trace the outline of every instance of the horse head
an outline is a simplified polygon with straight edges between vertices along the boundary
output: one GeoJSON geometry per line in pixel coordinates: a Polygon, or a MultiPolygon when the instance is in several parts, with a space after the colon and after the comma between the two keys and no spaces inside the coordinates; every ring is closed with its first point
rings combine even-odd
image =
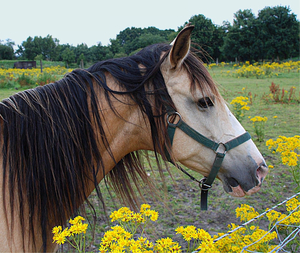
{"type": "Polygon", "coordinates": [[[221,180],[225,191],[234,196],[241,197],[245,195],[249,195],[258,191],[268,171],[266,164],[263,157],[250,137],[243,127],[231,112],[220,95],[213,81],[208,72],[199,60],[190,53],[190,39],[193,26],[188,25],[181,31],[172,43],[172,47],[161,66],[161,71],[163,75],[167,89],[175,108],[171,110],[166,121],[177,129],[172,137],[172,144],[170,150],[173,161],[179,162],[189,168],[200,173],[206,177],[210,175],[215,160],[216,152],[224,156],[216,176],[221,180]],[[176,127],[177,125],[182,125],[182,121],[196,137],[191,137],[183,127],[176,127]],[[243,139],[244,140],[228,150],[227,143],[233,144],[237,140],[243,139]],[[176,123],[169,122],[171,116],[178,119],[176,123]],[[200,138],[205,138],[204,144],[196,140],[200,138]]]}

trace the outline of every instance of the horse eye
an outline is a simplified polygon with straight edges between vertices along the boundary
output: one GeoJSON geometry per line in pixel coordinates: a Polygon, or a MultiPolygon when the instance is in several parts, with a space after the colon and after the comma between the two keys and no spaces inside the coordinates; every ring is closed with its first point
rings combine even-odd
{"type": "Polygon", "coordinates": [[[208,97],[204,97],[206,98],[202,98],[198,100],[197,105],[201,108],[206,108],[214,106],[214,105],[210,98],[208,97]]]}

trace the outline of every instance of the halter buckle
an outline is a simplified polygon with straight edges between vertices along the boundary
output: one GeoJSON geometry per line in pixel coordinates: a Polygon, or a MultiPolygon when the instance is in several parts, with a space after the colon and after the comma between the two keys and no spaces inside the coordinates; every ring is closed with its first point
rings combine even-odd
{"type": "Polygon", "coordinates": [[[212,189],[212,185],[205,184],[205,182],[207,178],[205,177],[203,178],[199,181],[199,186],[202,191],[208,191],[211,187],[212,189]]]}

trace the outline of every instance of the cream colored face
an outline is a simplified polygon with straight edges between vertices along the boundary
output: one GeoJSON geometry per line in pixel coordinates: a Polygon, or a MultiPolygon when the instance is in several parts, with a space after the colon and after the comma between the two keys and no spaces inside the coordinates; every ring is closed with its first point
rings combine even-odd
{"type": "MultiPolygon", "coordinates": [[[[174,41],[169,56],[162,65],[161,70],[170,96],[183,120],[191,127],[206,137],[216,142],[220,142],[225,143],[237,137],[246,131],[230,111],[223,100],[214,98],[213,94],[208,91],[203,94],[200,90],[196,90],[195,94],[191,94],[190,86],[191,82],[187,71],[181,64],[189,52],[189,31],[182,35],[184,29],[174,41]],[[201,106],[201,101],[208,101],[207,106],[201,106]]],[[[263,158],[252,140],[248,141],[229,151],[226,155],[221,168],[218,174],[218,178],[222,181],[225,191],[235,196],[242,196],[258,191],[263,180],[267,173],[267,168],[263,158]]],[[[215,153],[201,144],[197,142],[179,129],[178,128],[175,132],[172,148],[173,155],[178,161],[189,168],[198,172],[205,176],[209,174],[215,158],[215,153]]]]}

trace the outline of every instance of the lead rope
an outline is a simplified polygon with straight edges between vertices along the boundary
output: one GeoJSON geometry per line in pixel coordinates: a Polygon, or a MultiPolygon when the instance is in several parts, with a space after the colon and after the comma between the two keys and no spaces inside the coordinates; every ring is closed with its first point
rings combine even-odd
{"type": "Polygon", "coordinates": [[[235,147],[251,139],[251,135],[247,132],[225,143],[218,143],[211,140],[201,134],[186,124],[182,119],[181,115],[172,108],[166,105],[167,117],[167,125],[168,123],[167,132],[170,140],[171,148],[172,145],[176,128],[179,128],[189,136],[198,142],[211,149],[216,153],[216,156],[209,175],[200,180],[200,181],[196,179],[181,167],[173,162],[167,148],[165,148],[165,152],[167,160],[173,164],[184,173],[188,176],[194,181],[198,182],[201,190],[201,200],[200,202],[201,210],[207,210],[207,205],[208,191],[211,187],[218,173],[225,156],[226,152],[235,147]],[[172,115],[179,116],[179,122],[175,123],[170,122],[170,118],[172,115]],[[218,152],[219,148],[221,145],[225,148],[223,152],[218,152]]]}

